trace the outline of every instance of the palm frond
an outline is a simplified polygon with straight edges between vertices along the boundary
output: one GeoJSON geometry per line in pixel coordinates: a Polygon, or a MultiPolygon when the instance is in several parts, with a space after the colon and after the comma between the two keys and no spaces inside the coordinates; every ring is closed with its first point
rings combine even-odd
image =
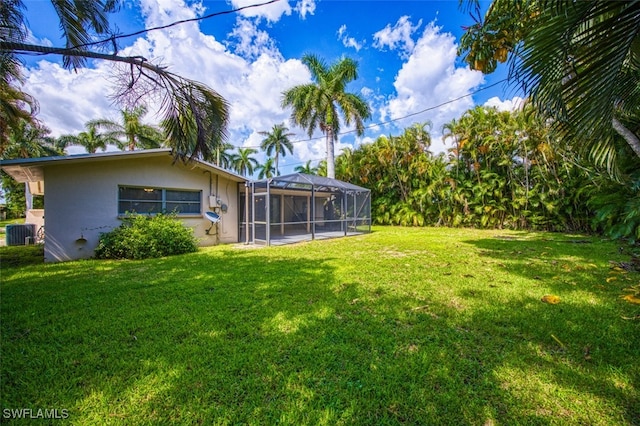
{"type": "MultiPolygon", "coordinates": [[[[52,0],[52,4],[58,16],[62,33],[65,40],[67,49],[84,50],[83,46],[93,41],[93,35],[107,34],[109,30],[107,15],[107,11],[114,9],[100,0],[89,1],[77,0],[52,0]]],[[[75,69],[87,63],[85,57],[64,53],[63,60],[63,65],[67,68],[71,68],[75,69]]]]}
{"type": "Polygon", "coordinates": [[[625,109],[638,104],[638,67],[633,63],[632,47],[640,43],[640,2],[552,2],[534,21],[530,31],[519,48],[517,59],[512,64],[511,72],[531,95],[532,102],[541,110],[553,119],[557,128],[597,161],[612,167],[614,163],[616,151],[612,139],[618,135],[613,126],[613,119],[625,109]]]}

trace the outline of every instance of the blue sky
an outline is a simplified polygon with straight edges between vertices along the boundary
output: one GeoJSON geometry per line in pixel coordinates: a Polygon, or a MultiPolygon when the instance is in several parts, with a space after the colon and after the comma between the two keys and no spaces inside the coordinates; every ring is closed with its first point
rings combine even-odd
{"type": "MultiPolygon", "coordinates": [[[[455,53],[464,26],[472,23],[471,17],[459,8],[459,1],[307,0],[280,0],[273,4],[119,40],[120,55],[141,55],[153,62],[161,63],[180,75],[203,82],[219,92],[231,105],[229,142],[236,146],[257,147],[263,138],[258,132],[270,130],[273,125],[284,122],[293,134],[294,153],[280,160],[281,173],[289,173],[309,159],[315,164],[325,156],[325,141],[318,132],[310,141],[304,131],[288,121],[291,112],[280,107],[281,92],[293,86],[310,82],[310,75],[299,59],[306,53],[313,53],[330,64],[346,55],[358,62],[359,78],[347,87],[348,91],[361,94],[371,106],[373,117],[366,124],[371,127],[362,138],[349,133],[340,136],[338,149],[372,141],[381,135],[395,135],[414,123],[430,121],[432,125],[432,152],[442,152],[448,148],[441,139],[441,126],[473,106],[487,104],[509,109],[518,100],[516,91],[502,84],[429,111],[417,113],[491,85],[506,77],[506,65],[488,77],[468,69],[455,53]]],[[[27,57],[26,89],[40,101],[40,118],[55,136],[82,131],[85,121],[96,118],[118,118],[118,106],[111,104],[110,96],[113,64],[95,62],[76,72],[64,70],[56,57],[27,57]]],[[[111,19],[122,34],[257,3],[261,0],[205,0],[200,2],[177,0],[125,0],[123,9],[111,19]]],[[[47,0],[24,0],[33,43],[60,46],[58,23],[47,0]]],[[[154,124],[158,120],[152,111],[144,120],[154,124]]],[[[154,111],[153,100],[149,100],[149,108],[154,111]]],[[[341,131],[348,132],[349,128],[343,124],[341,131]]]]}

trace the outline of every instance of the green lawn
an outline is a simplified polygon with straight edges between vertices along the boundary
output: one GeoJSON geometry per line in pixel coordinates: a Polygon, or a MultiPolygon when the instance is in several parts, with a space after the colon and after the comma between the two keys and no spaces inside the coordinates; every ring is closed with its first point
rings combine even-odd
{"type": "Polygon", "coordinates": [[[618,244],[600,239],[556,234],[430,228],[424,229],[377,227],[369,235],[280,247],[253,249],[219,246],[182,256],[145,261],[83,261],[58,264],[15,266],[8,248],[1,248],[1,408],[66,409],[73,424],[169,424],[336,425],[436,424],[451,425],[640,425],[640,306],[624,301],[625,289],[640,283],[640,274],[612,268],[612,263],[630,259],[618,244]],[[559,296],[559,304],[542,303],[544,295],[559,296]]]}

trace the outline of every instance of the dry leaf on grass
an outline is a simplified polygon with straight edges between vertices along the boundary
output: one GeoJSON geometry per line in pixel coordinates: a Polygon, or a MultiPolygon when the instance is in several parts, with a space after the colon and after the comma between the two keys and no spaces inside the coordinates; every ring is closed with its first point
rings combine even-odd
{"type": "Polygon", "coordinates": [[[560,303],[560,297],[555,295],[546,295],[541,298],[541,301],[547,303],[552,304],[556,304],[560,303]]]}
{"type": "Polygon", "coordinates": [[[633,294],[629,294],[621,297],[623,298],[621,299],[625,300],[630,303],[636,304],[640,304],[640,298],[633,294]]]}

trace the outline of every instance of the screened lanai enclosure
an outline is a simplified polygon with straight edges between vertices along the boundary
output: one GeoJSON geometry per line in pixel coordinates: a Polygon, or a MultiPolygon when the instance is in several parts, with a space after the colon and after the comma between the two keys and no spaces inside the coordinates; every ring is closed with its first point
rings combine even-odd
{"type": "Polygon", "coordinates": [[[371,197],[368,189],[334,179],[319,176],[297,173],[251,182],[240,188],[241,194],[241,242],[269,245],[285,244],[308,240],[355,235],[371,232],[371,197]]]}

